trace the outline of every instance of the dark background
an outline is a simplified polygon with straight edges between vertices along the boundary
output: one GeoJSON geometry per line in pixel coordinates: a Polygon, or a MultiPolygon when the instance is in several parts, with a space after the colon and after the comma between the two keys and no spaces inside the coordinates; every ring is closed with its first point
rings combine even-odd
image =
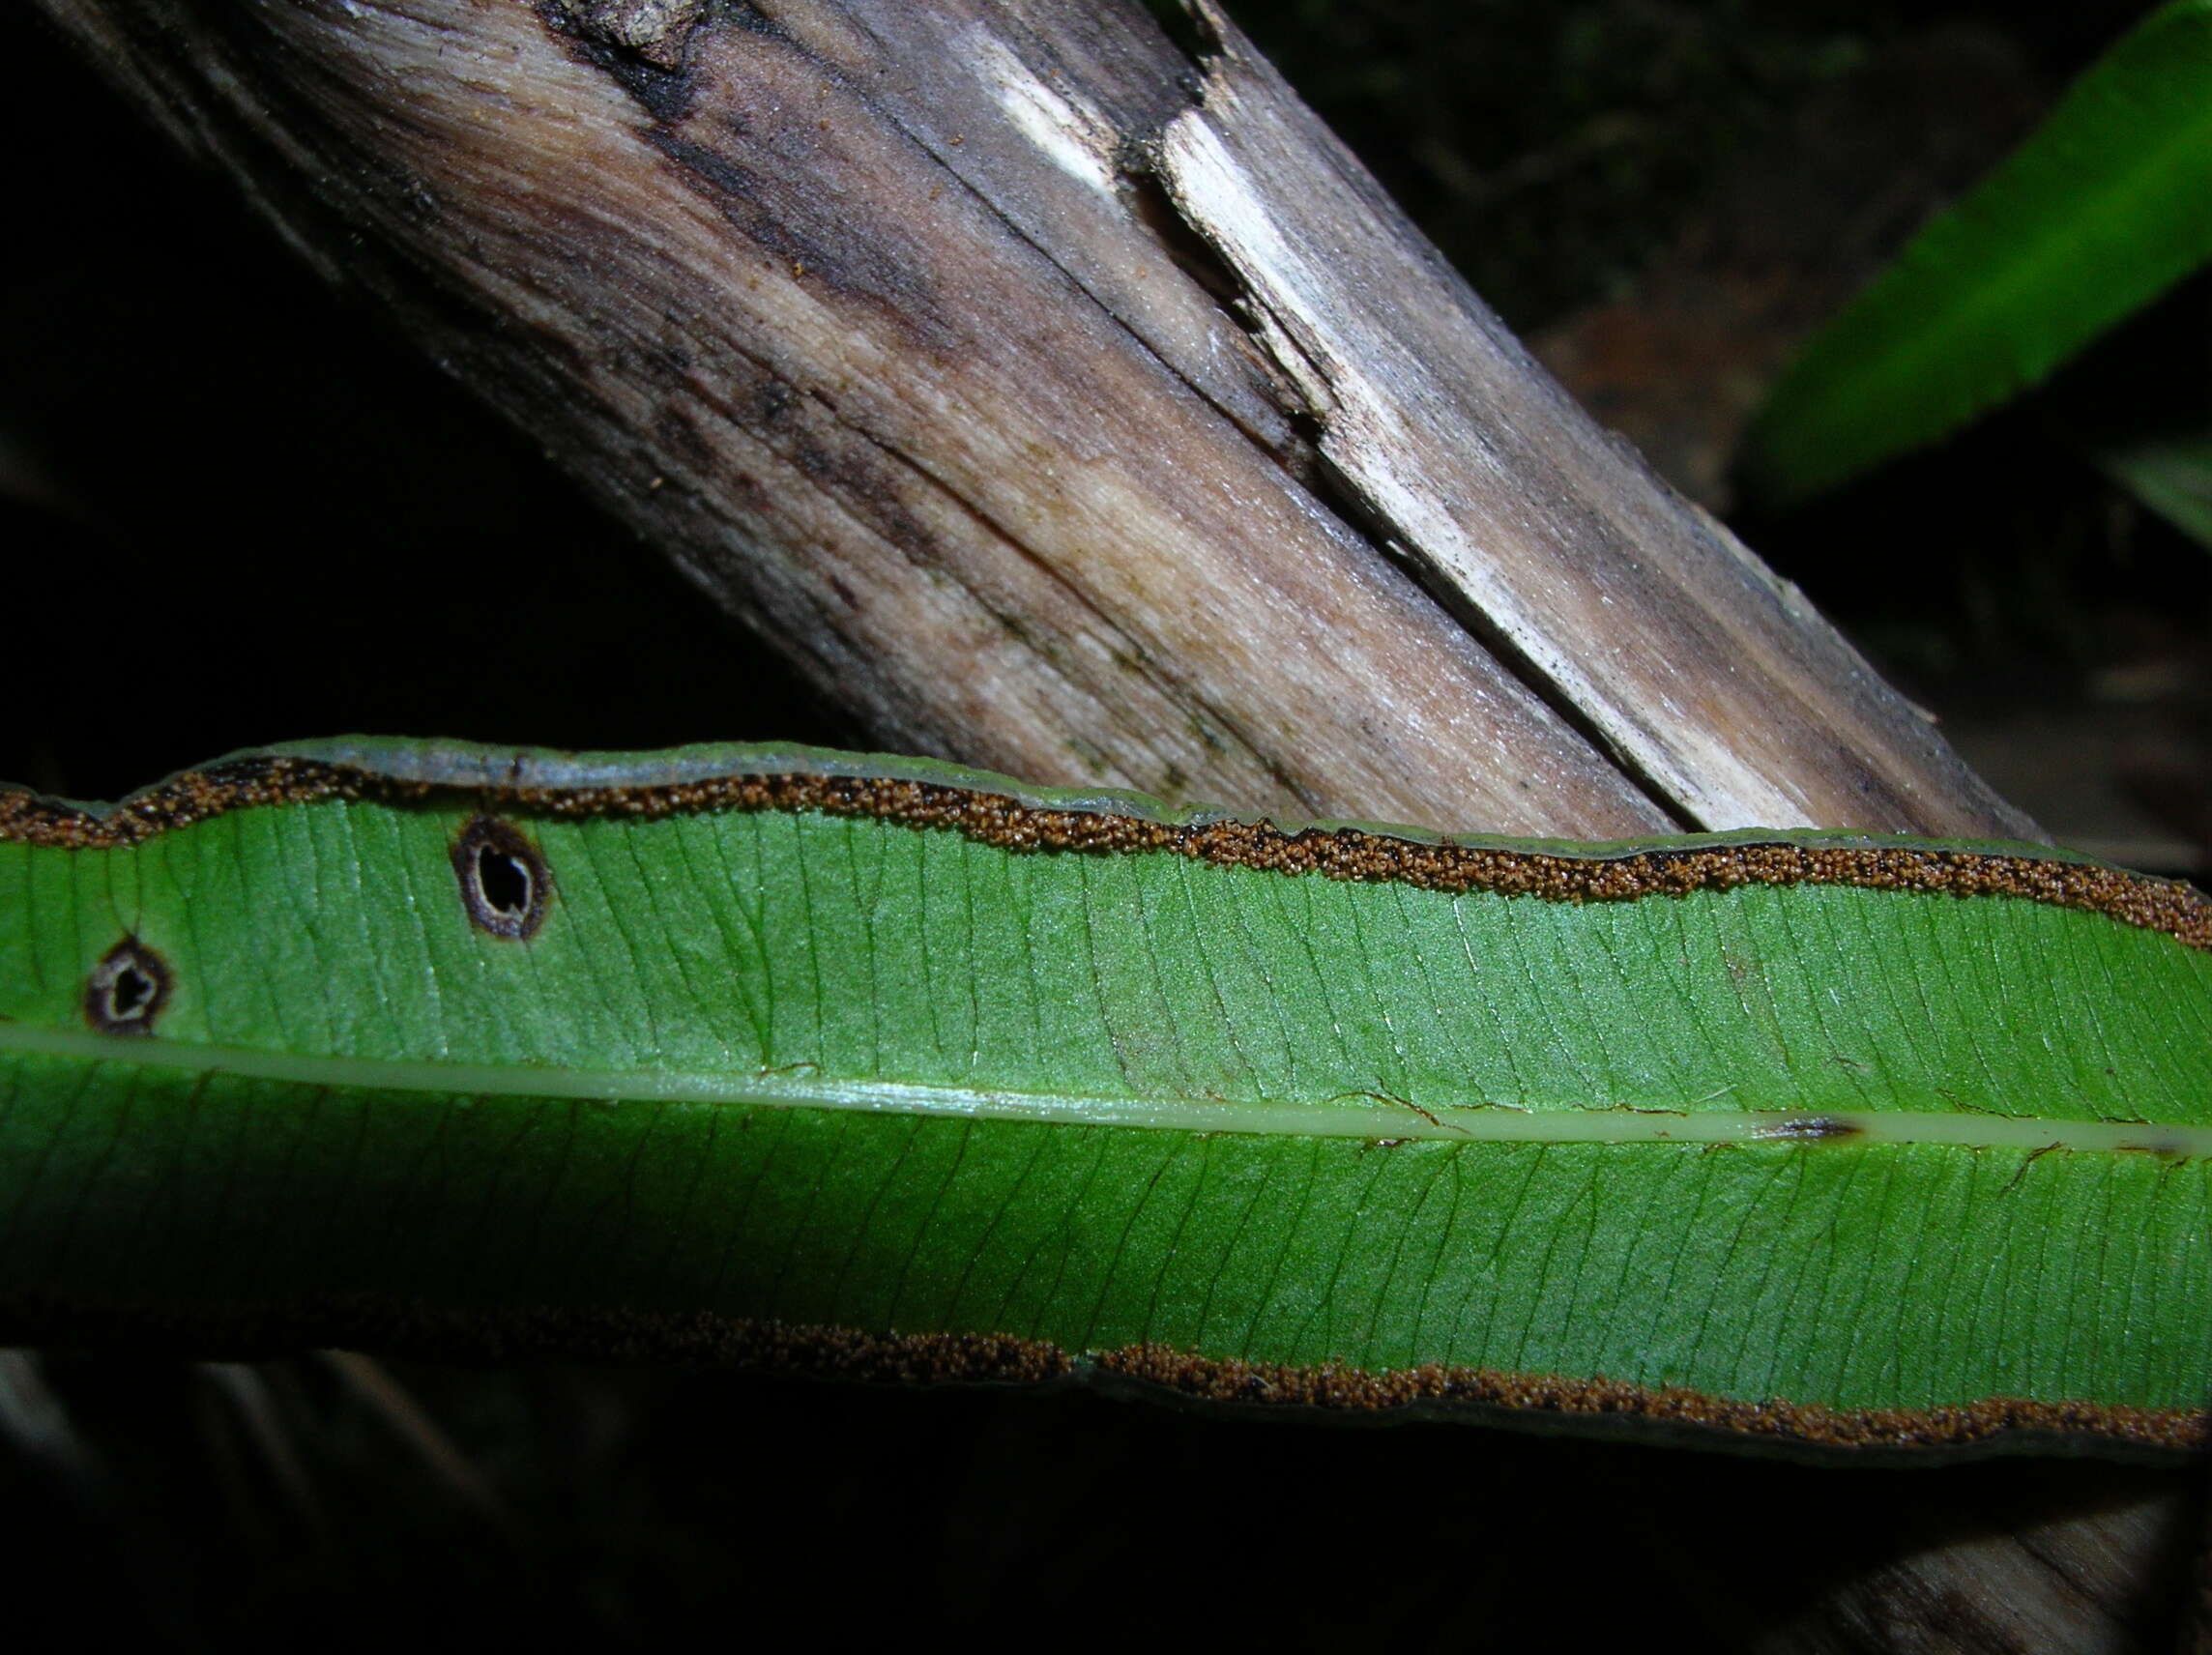
{"type": "MultiPolygon", "coordinates": [[[[1969,1509],[1993,1527],[2159,1483],[2164,1473],[2044,1463],[1814,1473],[1775,1463],[1426,1425],[1374,1431],[1228,1421],[1076,1394],[884,1392],[714,1375],[566,1368],[361,1370],[315,1356],[245,1368],[60,1352],[0,1365],[0,1571],[22,1647],[113,1633],[196,1648],[298,1639],[346,1648],[418,1638],[746,1639],[797,1617],[820,1637],[886,1640],[934,1629],[1086,1643],[1144,1635],[1285,1645],[1641,1642],[1666,1630],[1725,1649],[1900,1546],[1898,1513],[1969,1509]]],[[[2212,867],[2212,558],[2109,484],[2088,456],[2113,429],[2212,414],[2212,290],[2194,280],[2034,396],[1955,441],[1790,517],[1747,511],[1730,496],[1726,457],[1742,411],[1798,338],[1924,215],[1993,159],[2137,13],[2131,8],[1701,2],[1278,3],[1237,14],[1501,311],[1610,422],[1629,431],[1852,632],[1996,780],[2064,838],[2173,873],[2212,867]]],[[[317,285],[219,181],[193,172],[33,21],[0,58],[14,253],[0,275],[0,611],[17,711],[0,720],[0,776],[102,798],[239,745],[357,729],[586,747],[781,737],[861,744],[775,661],[376,321],[317,285]]]]}

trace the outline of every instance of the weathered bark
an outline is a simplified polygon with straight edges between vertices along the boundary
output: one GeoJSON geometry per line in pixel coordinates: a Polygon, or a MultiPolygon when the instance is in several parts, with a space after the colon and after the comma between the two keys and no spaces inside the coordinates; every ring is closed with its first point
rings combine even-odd
{"type": "MultiPolygon", "coordinates": [[[[1569,404],[1230,25],[1200,0],[1179,44],[1136,5],[970,0],[40,0],[180,140],[227,167],[332,279],[364,289],[893,746],[933,751],[1055,782],[1116,782],[1258,810],[1593,837],[1689,827],[1816,824],[1947,833],[2032,834],[1788,587],[1569,404]]],[[[2037,1586],[2070,1571],[2003,1565],[1983,1552],[1938,1553],[1913,1569],[1930,1601],[1976,1600],[2061,1638],[2081,1618],[2037,1586]]],[[[2171,1524],[2172,1503],[2044,1529],[2042,1552],[2171,1524]]],[[[1867,1624],[1853,1599],[1827,1647],[1867,1624]]]]}
{"type": "Polygon", "coordinates": [[[723,600],[788,651],[885,740],[1063,782],[1114,781],[1261,810],[1406,819],[1445,827],[1609,837],[1666,827],[1818,824],[1941,832],[2029,832],[1786,586],[1579,415],[1225,20],[1202,9],[1182,48],[1137,8],[808,0],[758,8],[705,0],[326,0],[244,6],[201,0],[44,0],[183,139],[233,168],[311,259],[388,303],[443,361],[492,396],[723,600]]]}
{"type": "Polygon", "coordinates": [[[1944,1492],[1897,1515],[1887,1556],[1750,1640],[1753,1647],[1773,1655],[1999,1655],[2062,1650],[2071,1655],[2131,1655],[2134,1651],[2194,1650],[2193,1638],[2212,1638],[2203,1604],[2186,1604],[2193,1553],[2203,1544],[2198,1503],[2120,1467],[2074,1466],[2026,1500],[2007,1504],[1944,1492]],[[2177,1612],[2184,1623],[2175,1642],[2171,1617],[2177,1612]]]}

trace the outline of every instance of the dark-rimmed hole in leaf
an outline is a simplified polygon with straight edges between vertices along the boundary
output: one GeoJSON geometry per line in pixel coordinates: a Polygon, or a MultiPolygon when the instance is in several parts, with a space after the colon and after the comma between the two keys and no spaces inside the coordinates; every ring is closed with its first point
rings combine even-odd
{"type": "Polygon", "coordinates": [[[453,847],[452,859],[465,908],[474,925],[502,939],[526,940],[542,924],[551,886],[549,870],[536,847],[512,824],[481,814],[471,820],[453,847]]]}
{"type": "Polygon", "coordinates": [[[87,981],[84,1002],[85,1016],[94,1030],[110,1034],[150,1034],[170,995],[173,975],[160,955],[128,935],[96,964],[87,981]]]}

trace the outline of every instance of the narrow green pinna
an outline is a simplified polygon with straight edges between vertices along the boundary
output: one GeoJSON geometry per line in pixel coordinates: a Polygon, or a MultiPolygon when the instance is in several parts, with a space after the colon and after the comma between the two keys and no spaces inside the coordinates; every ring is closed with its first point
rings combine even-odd
{"type": "Polygon", "coordinates": [[[2212,1379],[2212,907],[2197,891],[2042,848],[1764,832],[1592,847],[1248,823],[1121,795],[1054,793],[925,762],[757,746],[603,756],[357,740],[237,754],[102,808],[0,789],[0,1338],[156,1338],[227,1351],[336,1341],[378,1349],[722,1360],[874,1377],[1092,1380],[1233,1404],[1457,1416],[1820,1449],[2202,1447],[2212,1379]]]}
{"type": "MultiPolygon", "coordinates": [[[[1879,463],[1948,435],[1971,419],[2043,380],[2082,347],[2212,258],[2212,0],[2168,0],[2146,15],[2066,92],[2044,122],[1997,169],[1954,206],[1931,218],[1895,261],[1805,346],[1746,435],[1743,479],[1771,505],[1796,505],[1879,463]]],[[[2130,486],[2153,467],[2170,474],[2149,477],[2144,503],[2165,513],[2177,506],[2172,455],[2151,451],[2114,454],[2110,465],[2130,486]]]]}

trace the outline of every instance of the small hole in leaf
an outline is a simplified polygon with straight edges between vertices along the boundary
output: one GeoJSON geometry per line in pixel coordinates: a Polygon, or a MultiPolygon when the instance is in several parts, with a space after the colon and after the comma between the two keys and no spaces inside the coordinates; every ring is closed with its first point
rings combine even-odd
{"type": "Polygon", "coordinates": [[[515,941],[530,938],[541,925],[550,890],[550,876],[542,857],[522,832],[511,824],[487,816],[477,816],[467,825],[453,850],[452,858],[464,904],[473,924],[492,935],[515,941]]]}
{"type": "Polygon", "coordinates": [[[116,976],[109,994],[111,1014],[118,1019],[140,1017],[154,996],[155,985],[152,979],[132,965],[125,967],[116,976]]]}
{"type": "Polygon", "coordinates": [[[521,861],[487,845],[479,849],[477,867],[478,884],[487,905],[502,915],[518,919],[529,911],[535,882],[530,869],[521,861]]]}
{"type": "Polygon", "coordinates": [[[96,965],[87,981],[84,1002],[85,1016],[93,1028],[104,1033],[150,1034],[168,999],[172,982],[170,970],[158,953],[131,937],[124,938],[96,965]]]}

